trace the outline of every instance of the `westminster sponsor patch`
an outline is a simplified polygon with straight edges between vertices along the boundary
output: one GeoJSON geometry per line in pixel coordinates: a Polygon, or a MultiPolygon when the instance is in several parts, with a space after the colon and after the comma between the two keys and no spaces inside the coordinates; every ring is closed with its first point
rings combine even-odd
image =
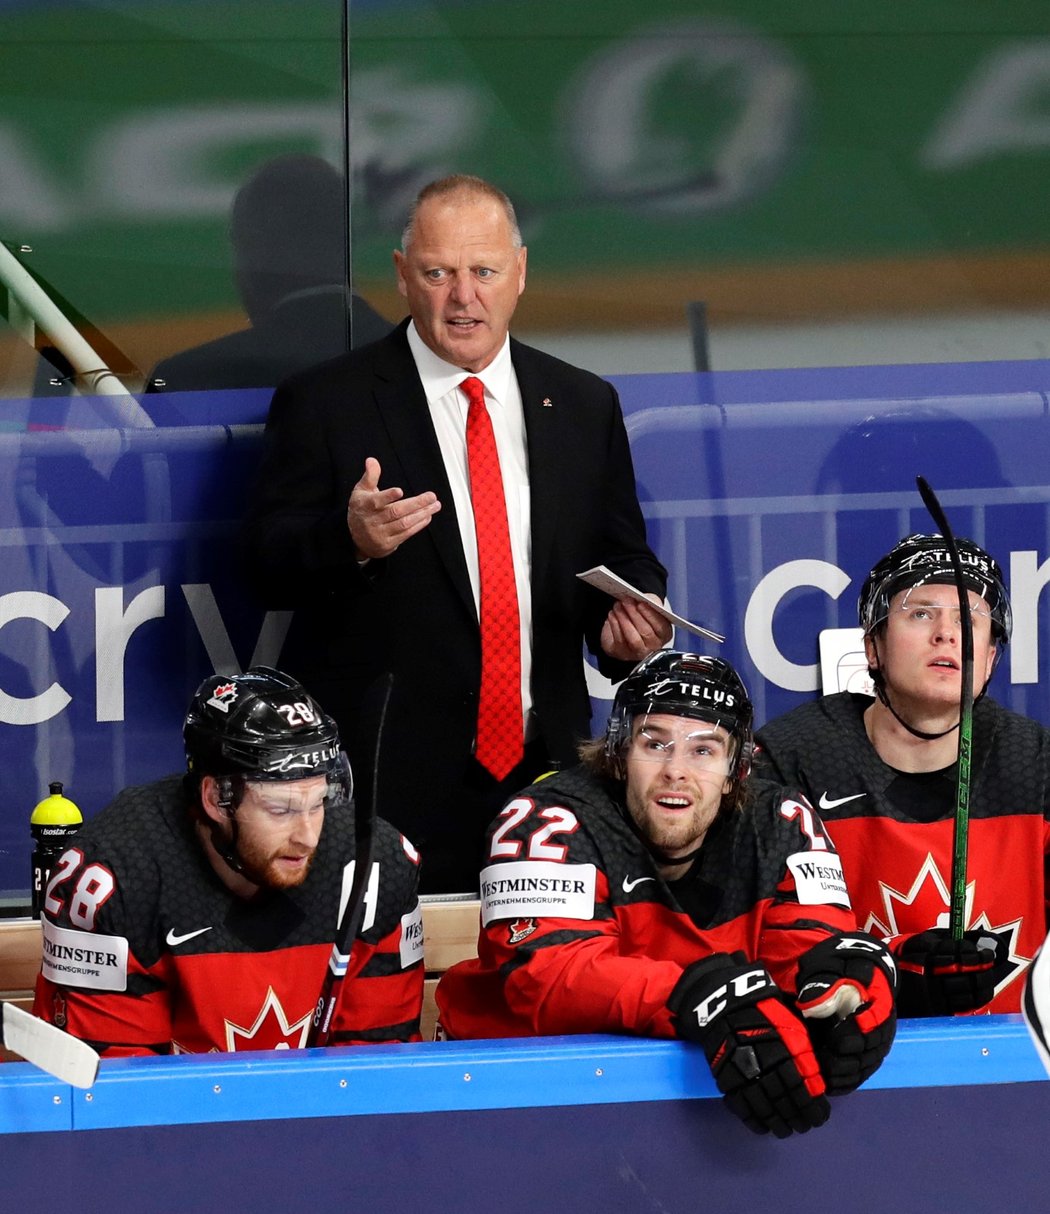
{"type": "Polygon", "coordinates": [[[551,917],[590,920],[594,917],[596,869],[594,864],[569,865],[553,861],[516,861],[486,867],[481,874],[481,906],[483,927],[494,921],[510,918],[551,917]]]}
{"type": "Polygon", "coordinates": [[[424,957],[424,934],[422,912],[421,906],[417,903],[414,909],[401,917],[400,960],[402,969],[406,969],[424,957]]]}
{"type": "Polygon", "coordinates": [[[840,855],[834,852],[806,851],[793,854],[787,858],[787,865],[794,878],[799,904],[806,905],[829,903],[849,908],[851,905],[843,873],[840,855]]]}
{"type": "Polygon", "coordinates": [[[51,982],[86,989],[112,991],[125,991],[127,987],[128,943],[127,938],[61,928],[44,918],[42,922],[42,975],[51,982]]]}

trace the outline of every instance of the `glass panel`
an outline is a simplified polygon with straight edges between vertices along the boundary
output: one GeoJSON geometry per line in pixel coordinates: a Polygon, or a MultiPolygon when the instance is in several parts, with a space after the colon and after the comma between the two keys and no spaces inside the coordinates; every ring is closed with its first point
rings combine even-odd
{"type": "Polygon", "coordinates": [[[389,258],[409,200],[421,183],[452,171],[478,173],[505,188],[518,206],[530,255],[530,282],[516,318],[516,335],[602,373],[836,365],[1044,357],[1048,348],[1050,277],[1045,203],[1049,182],[1050,8],[1024,0],[1007,6],[892,0],[875,6],[811,0],[803,6],[756,0],[414,0],[352,0],[353,261],[358,283],[393,316],[398,310],[389,258]]]}
{"type": "Polygon", "coordinates": [[[190,693],[205,672],[278,657],[257,647],[261,616],[249,602],[232,554],[245,486],[258,458],[258,428],[272,385],[291,370],[348,348],[347,207],[345,180],[345,8],[342,0],[113,0],[6,0],[0,7],[0,563],[0,802],[0,906],[22,907],[29,876],[29,812],[56,778],[90,816],[123,785],[153,779],[183,763],[179,727],[190,693]],[[255,392],[153,395],[162,378],[167,389],[254,388],[255,392]]]}
{"type": "MultiPolygon", "coordinates": [[[[0,238],[30,248],[23,262],[124,353],[123,380],[133,390],[269,387],[292,369],[345,350],[348,343],[344,106],[345,12],[341,0],[307,0],[301,3],[251,0],[85,3],[57,0],[12,0],[0,12],[0,55],[4,81],[0,120],[0,238]]],[[[5,361],[0,391],[9,396],[30,393],[42,378],[31,359],[26,367],[5,361]]],[[[377,319],[363,310],[356,327],[374,337],[377,319]]]]}

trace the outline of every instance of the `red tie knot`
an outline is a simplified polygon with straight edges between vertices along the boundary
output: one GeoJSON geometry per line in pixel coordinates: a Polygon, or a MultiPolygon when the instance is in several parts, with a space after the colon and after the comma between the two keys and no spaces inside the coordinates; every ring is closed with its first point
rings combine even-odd
{"type": "Polygon", "coordinates": [[[461,381],[460,387],[464,392],[471,406],[484,404],[484,386],[482,382],[479,378],[471,376],[461,381]]]}

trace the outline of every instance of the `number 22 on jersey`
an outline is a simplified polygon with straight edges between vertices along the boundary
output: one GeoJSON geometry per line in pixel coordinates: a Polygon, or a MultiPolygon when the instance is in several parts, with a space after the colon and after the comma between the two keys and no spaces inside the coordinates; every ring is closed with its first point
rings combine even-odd
{"type": "Polygon", "coordinates": [[[578,819],[571,811],[563,807],[553,806],[535,812],[535,802],[530,798],[523,797],[512,800],[499,814],[504,821],[493,833],[490,846],[490,858],[494,860],[523,857],[532,860],[565,861],[567,845],[550,841],[554,836],[573,834],[579,827],[578,819]],[[531,816],[537,820],[525,841],[507,838],[531,816]]]}

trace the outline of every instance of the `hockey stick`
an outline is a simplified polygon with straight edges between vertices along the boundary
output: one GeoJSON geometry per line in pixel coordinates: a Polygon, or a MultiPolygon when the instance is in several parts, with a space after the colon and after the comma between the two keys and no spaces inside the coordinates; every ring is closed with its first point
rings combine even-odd
{"type": "Polygon", "coordinates": [[[369,807],[365,813],[362,806],[355,804],[355,861],[350,893],[336,932],[336,936],[306,1042],[306,1047],[327,1046],[331,1025],[339,1000],[355,941],[363,919],[366,891],[371,873],[379,771],[380,748],[394,677],[388,673],[385,677],[373,762],[373,777],[369,807]]]}
{"type": "Polygon", "coordinates": [[[100,1057],[89,1045],[51,1024],[28,1013],[11,1003],[2,1003],[0,1007],[0,1044],[34,1065],[63,1082],[81,1088],[90,1088],[96,1080],[100,1057]]]}
{"type": "Polygon", "coordinates": [[[1050,992],[1050,947],[1045,939],[1026,975],[1021,1008],[1023,1018],[1041,1061],[1050,1076],[1050,1042],[1047,1031],[1050,1026],[1050,1002],[1047,997],[1050,992]]]}
{"type": "Polygon", "coordinates": [[[966,925],[966,888],[973,703],[973,640],[969,593],[964,581],[962,567],[954,535],[936,495],[922,476],[917,476],[916,481],[920,496],[944,539],[949,553],[959,602],[961,635],[961,678],[958,753],[951,881],[949,927],[953,939],[962,940],[966,925]]]}

